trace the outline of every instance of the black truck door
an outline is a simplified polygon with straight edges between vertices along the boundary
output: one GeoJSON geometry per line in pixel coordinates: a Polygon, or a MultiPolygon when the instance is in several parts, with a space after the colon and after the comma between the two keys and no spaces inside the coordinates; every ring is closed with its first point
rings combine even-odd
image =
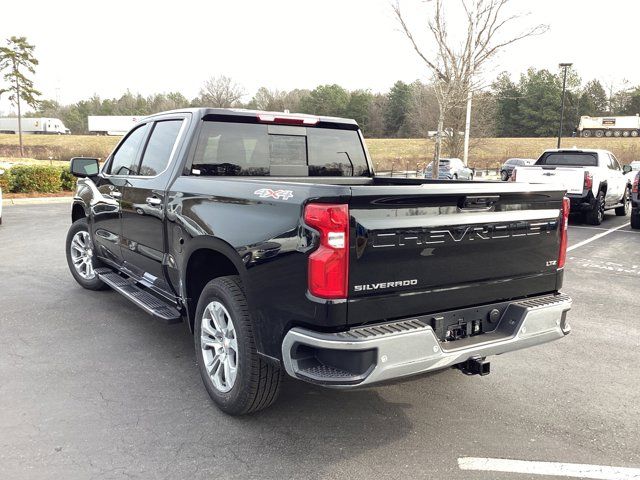
{"type": "Polygon", "coordinates": [[[153,122],[150,126],[150,133],[134,176],[129,177],[122,198],[122,250],[126,268],[143,283],[166,292],[170,292],[170,288],[164,279],[163,262],[166,250],[164,226],[165,214],[165,192],[172,175],[171,160],[176,154],[180,135],[186,122],[183,118],[172,118],[153,122]]]}
{"type": "Polygon", "coordinates": [[[148,125],[141,125],[130,132],[120,143],[108,161],[106,168],[98,177],[95,183],[97,191],[93,196],[91,207],[91,229],[98,256],[120,265],[122,264],[121,237],[122,232],[121,223],[121,205],[124,188],[133,170],[138,163],[148,128],[148,125]]]}

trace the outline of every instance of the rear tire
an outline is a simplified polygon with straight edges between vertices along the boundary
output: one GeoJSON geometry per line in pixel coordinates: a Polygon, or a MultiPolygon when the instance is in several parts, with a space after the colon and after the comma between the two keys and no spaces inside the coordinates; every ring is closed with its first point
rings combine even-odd
{"type": "Polygon", "coordinates": [[[212,400],[221,410],[230,415],[243,415],[266,408],[277,399],[282,378],[282,372],[279,367],[266,361],[257,353],[252,320],[250,316],[241,282],[239,276],[224,276],[210,281],[204,288],[199,299],[195,317],[194,330],[194,341],[198,366],[204,385],[212,400]]]}
{"type": "Polygon", "coordinates": [[[75,221],[69,229],[65,243],[67,262],[71,273],[74,278],[83,288],[91,290],[104,290],[109,287],[97,277],[94,269],[104,266],[95,255],[95,248],[91,241],[87,222],[86,218],[82,218],[75,221]]]}
{"type": "Polygon", "coordinates": [[[605,199],[603,192],[599,192],[598,196],[596,198],[595,203],[593,209],[585,213],[585,222],[591,225],[600,225],[604,218],[605,199]]]}
{"type": "Polygon", "coordinates": [[[598,138],[602,138],[604,135],[604,131],[600,130],[596,130],[595,135],[598,138]]]}
{"type": "Polygon", "coordinates": [[[630,132],[632,138],[633,137],[638,137],[639,133],[637,130],[634,130],[630,132]]]}
{"type": "Polygon", "coordinates": [[[628,187],[627,187],[623,196],[622,201],[622,206],[615,209],[615,214],[618,216],[626,216],[628,215],[630,200],[630,191],[628,187]]]}

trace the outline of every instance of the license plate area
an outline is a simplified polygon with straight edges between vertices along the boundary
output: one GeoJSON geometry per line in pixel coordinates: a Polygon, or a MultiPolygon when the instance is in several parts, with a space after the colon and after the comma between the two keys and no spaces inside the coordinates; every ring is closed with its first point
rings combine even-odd
{"type": "Polygon", "coordinates": [[[444,343],[450,343],[487,333],[494,332],[507,308],[513,302],[502,302],[500,303],[480,306],[449,311],[418,317],[421,321],[431,326],[437,338],[444,343]]]}

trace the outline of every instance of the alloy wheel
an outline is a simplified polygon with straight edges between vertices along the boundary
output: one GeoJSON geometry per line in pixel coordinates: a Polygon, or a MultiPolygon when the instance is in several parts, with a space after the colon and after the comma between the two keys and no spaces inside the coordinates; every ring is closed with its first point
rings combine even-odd
{"type": "Polygon", "coordinates": [[[204,310],[201,322],[201,348],[206,370],[215,388],[221,392],[226,393],[233,388],[237,376],[238,362],[238,345],[235,328],[231,316],[223,304],[217,301],[211,301],[204,310]]]}
{"type": "Polygon", "coordinates": [[[93,250],[90,237],[88,231],[79,231],[74,235],[70,245],[70,252],[73,265],[76,271],[83,279],[90,280],[94,279],[96,275],[93,265],[93,250]]]}

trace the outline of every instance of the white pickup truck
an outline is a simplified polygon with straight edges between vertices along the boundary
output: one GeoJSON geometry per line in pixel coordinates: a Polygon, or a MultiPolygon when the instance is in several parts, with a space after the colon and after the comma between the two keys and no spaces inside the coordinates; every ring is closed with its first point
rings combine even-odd
{"type": "Polygon", "coordinates": [[[511,180],[521,182],[548,184],[564,188],[571,203],[571,212],[582,212],[587,223],[598,226],[603,220],[605,209],[615,209],[616,215],[623,216],[627,215],[629,208],[631,183],[625,174],[632,169],[626,164],[623,169],[613,154],[609,151],[597,149],[571,149],[567,150],[557,149],[545,150],[533,166],[520,166],[514,169],[511,180]]]}

